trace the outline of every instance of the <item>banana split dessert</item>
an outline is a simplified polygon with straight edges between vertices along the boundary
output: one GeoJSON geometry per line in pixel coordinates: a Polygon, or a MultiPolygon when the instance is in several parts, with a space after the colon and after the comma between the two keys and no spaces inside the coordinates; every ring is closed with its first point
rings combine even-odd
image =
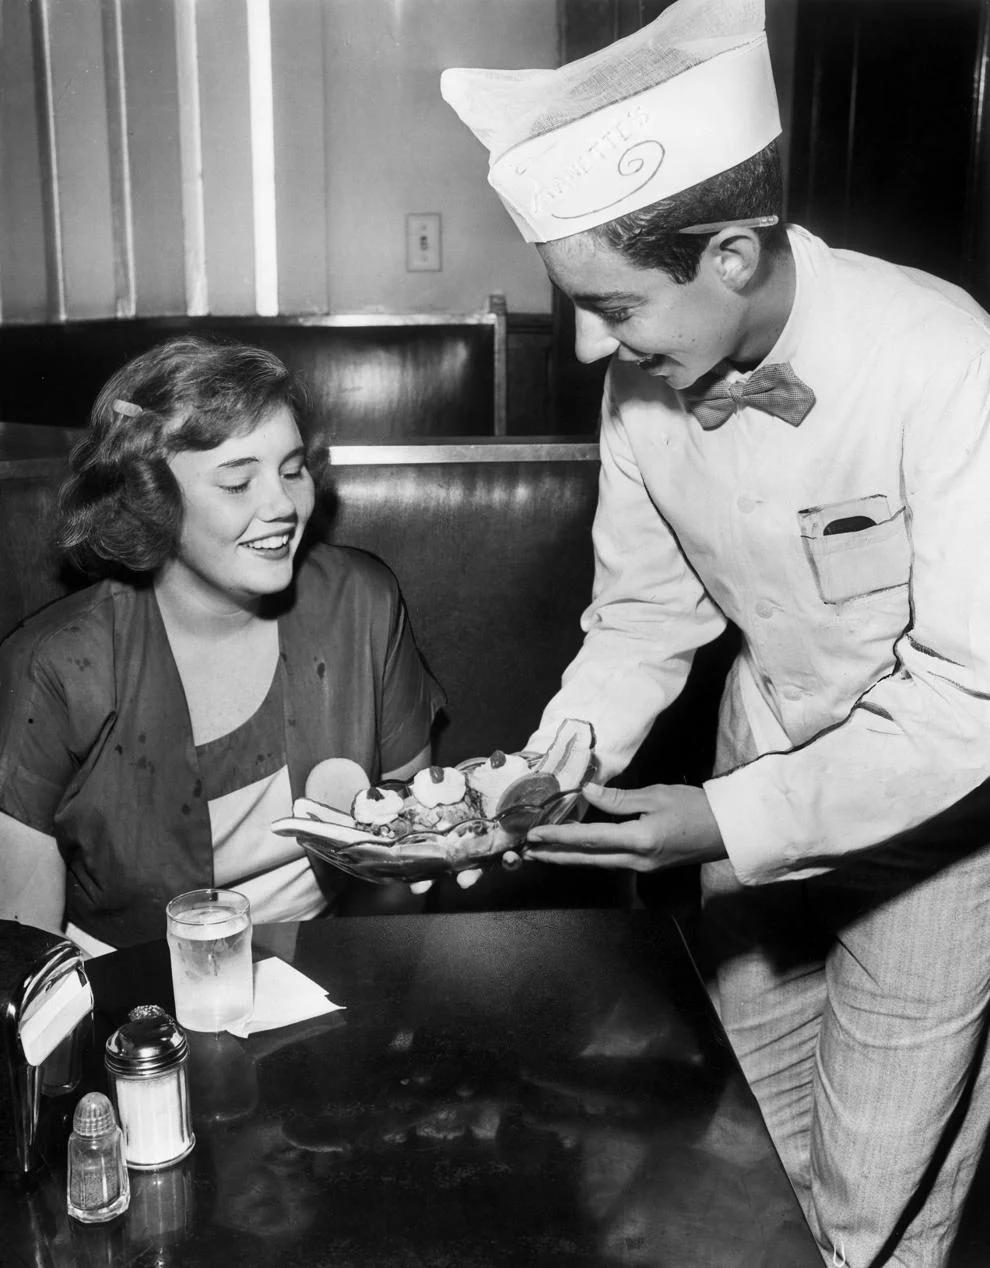
{"type": "Polygon", "coordinates": [[[301,830],[303,821],[341,827],[384,844],[423,832],[441,833],[476,820],[481,830],[515,807],[540,807],[561,792],[577,792],[595,771],[594,732],[589,722],[568,719],[562,722],[546,753],[521,754],[496,750],[487,757],[468,760],[455,767],[433,765],[420,770],[409,782],[391,781],[368,787],[367,778],[354,763],[341,758],[324,761],[307,784],[307,795],[296,799],[293,818],[274,825],[278,831],[301,830]]]}

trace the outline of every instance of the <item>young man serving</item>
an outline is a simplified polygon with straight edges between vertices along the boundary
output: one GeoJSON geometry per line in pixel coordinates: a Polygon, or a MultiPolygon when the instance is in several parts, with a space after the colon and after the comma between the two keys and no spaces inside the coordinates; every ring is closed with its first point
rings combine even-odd
{"type": "Polygon", "coordinates": [[[982,808],[990,748],[990,318],[961,290],[921,272],[830,247],[800,227],[783,227],[776,102],[759,0],[679,0],[643,31],[583,60],[548,71],[446,70],[442,94],[491,152],[490,181],[559,289],[575,303],[578,358],[611,357],[602,406],[600,499],[594,530],[596,577],[584,642],[528,746],[544,749],[564,716],[594,723],[605,781],[626,767],[657,716],[683,688],[694,651],[734,622],[743,638],[722,699],[715,777],[699,788],[591,789],[588,800],[621,821],[534,830],[527,853],[543,861],[647,870],[702,861],[705,921],[717,961],[719,1010],[828,1264],[933,1268],[945,1263],[986,1131],[990,1100],[983,1057],[990,992],[990,820],[982,808]]]}

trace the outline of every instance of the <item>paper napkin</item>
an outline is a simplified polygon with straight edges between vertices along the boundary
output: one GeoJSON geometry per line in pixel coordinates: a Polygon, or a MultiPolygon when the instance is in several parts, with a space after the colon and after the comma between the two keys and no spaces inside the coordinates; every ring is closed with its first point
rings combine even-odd
{"type": "Polygon", "coordinates": [[[272,957],[254,963],[254,1009],[251,1017],[239,1026],[229,1028],[231,1033],[243,1038],[257,1032],[279,1028],[336,1011],[344,1007],[331,1001],[323,988],[280,958],[272,957]]]}

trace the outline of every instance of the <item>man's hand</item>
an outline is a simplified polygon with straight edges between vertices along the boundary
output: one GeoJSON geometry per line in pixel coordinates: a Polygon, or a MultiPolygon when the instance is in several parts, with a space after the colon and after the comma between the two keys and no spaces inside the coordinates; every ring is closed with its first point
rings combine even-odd
{"type": "Polygon", "coordinates": [[[523,857],[549,863],[631,869],[646,872],[680,864],[710,861],[727,857],[720,832],[702,788],[678,785],[659,785],[627,791],[590,784],[583,789],[587,803],[614,816],[639,816],[616,823],[575,823],[538,827],[529,832],[523,857]]]}

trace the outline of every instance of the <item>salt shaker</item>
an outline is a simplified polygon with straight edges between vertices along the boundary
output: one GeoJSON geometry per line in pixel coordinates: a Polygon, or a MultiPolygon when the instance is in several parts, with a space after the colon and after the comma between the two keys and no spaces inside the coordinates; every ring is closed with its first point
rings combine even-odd
{"type": "Polygon", "coordinates": [[[111,1103],[102,1092],[91,1092],[82,1097],[75,1109],[67,1156],[67,1208],[69,1215],[84,1223],[103,1223],[126,1211],[130,1198],[129,1178],[123,1152],[121,1130],[117,1123],[111,1103]]]}
{"type": "Polygon", "coordinates": [[[175,1163],[189,1154],[195,1143],[192,1127],[187,1074],[188,1046],[184,1032],[166,1012],[156,1005],[141,1005],[130,1012],[128,1021],[106,1041],[105,1062],[123,1133],[125,1158],[130,1168],[151,1170],[175,1163]]]}

